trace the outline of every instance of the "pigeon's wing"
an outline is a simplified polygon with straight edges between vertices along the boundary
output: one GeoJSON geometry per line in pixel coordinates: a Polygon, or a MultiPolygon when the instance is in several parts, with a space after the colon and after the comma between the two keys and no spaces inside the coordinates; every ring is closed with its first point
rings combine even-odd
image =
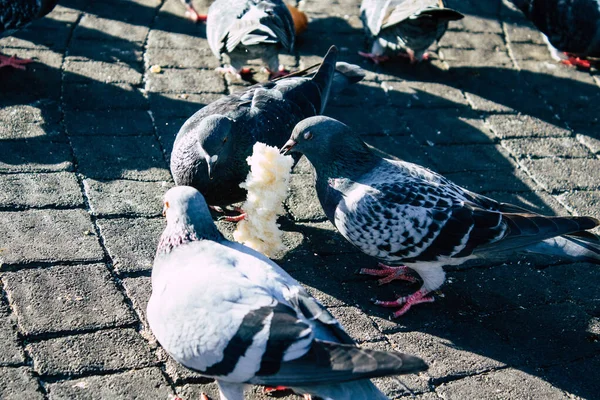
{"type": "Polygon", "coordinates": [[[209,8],[207,19],[207,39],[210,47],[213,53],[216,57],[220,58],[226,46],[226,39],[230,31],[230,27],[236,23],[245,14],[251,5],[245,0],[217,0],[209,8]]]}
{"type": "Polygon", "coordinates": [[[361,4],[361,18],[370,33],[374,36],[378,35],[382,28],[384,19],[388,13],[392,0],[363,0],[361,4]]]}
{"type": "Polygon", "coordinates": [[[441,0],[394,0],[390,5],[390,10],[386,15],[382,23],[382,29],[386,29],[404,21],[410,18],[420,18],[427,19],[427,17],[435,17],[434,22],[438,20],[455,20],[463,18],[462,14],[454,10],[446,8],[441,0]]]}

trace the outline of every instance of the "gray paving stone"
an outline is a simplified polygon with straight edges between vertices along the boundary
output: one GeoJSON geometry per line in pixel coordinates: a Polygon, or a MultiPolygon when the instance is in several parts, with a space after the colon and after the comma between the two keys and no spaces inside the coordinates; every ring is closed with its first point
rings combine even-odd
{"type": "Polygon", "coordinates": [[[41,391],[39,384],[33,376],[32,377],[31,369],[27,367],[14,368],[6,367],[0,367],[0,397],[6,399],[23,397],[24,398],[33,400],[44,399],[44,396],[41,391]]]}
{"type": "Polygon", "coordinates": [[[0,207],[7,209],[16,208],[42,207],[53,206],[74,208],[83,206],[83,199],[79,185],[74,173],[60,172],[58,173],[18,174],[10,174],[0,175],[0,207]]]}
{"type": "Polygon", "coordinates": [[[139,399],[140,400],[164,400],[173,397],[173,393],[171,389],[162,374],[159,368],[143,368],[145,369],[131,371],[103,376],[92,376],[84,378],[56,383],[52,383],[47,386],[50,400],[73,400],[77,399],[96,400],[104,399],[123,400],[139,399]]]}
{"type": "Polygon", "coordinates": [[[490,115],[487,120],[495,134],[499,137],[503,139],[519,137],[532,137],[536,138],[543,137],[558,137],[571,136],[572,134],[569,130],[563,127],[561,121],[544,121],[528,115],[490,115]]]}
{"type": "Polygon", "coordinates": [[[150,92],[187,93],[198,93],[202,92],[225,93],[226,89],[222,76],[217,72],[212,70],[194,69],[177,70],[165,68],[159,75],[151,72],[147,72],[146,79],[146,89],[150,92]]]}
{"type": "Polygon", "coordinates": [[[87,14],[82,17],[73,34],[73,38],[77,40],[82,39],[90,40],[107,41],[116,40],[114,41],[125,40],[132,42],[143,43],[150,29],[146,26],[136,25],[112,19],[101,18],[93,15],[87,14]]]}
{"type": "Polygon", "coordinates": [[[84,185],[90,204],[91,212],[96,215],[104,217],[109,216],[144,216],[149,217],[160,216],[162,212],[162,198],[164,194],[173,184],[169,182],[144,182],[124,180],[101,181],[90,179],[85,179],[84,185]]]}
{"type": "Polygon", "coordinates": [[[125,289],[127,297],[131,300],[134,308],[143,326],[145,331],[150,332],[146,317],[147,304],[152,293],[151,278],[146,276],[130,278],[123,279],[122,283],[125,289]]]}
{"type": "Polygon", "coordinates": [[[465,378],[440,385],[436,389],[436,393],[444,399],[474,398],[483,399],[516,398],[566,399],[569,397],[561,390],[553,386],[541,378],[516,369],[510,368],[465,378]]]}
{"type": "Polygon", "coordinates": [[[524,25],[523,20],[513,21],[509,21],[503,22],[503,26],[505,31],[509,38],[510,42],[515,43],[526,43],[545,44],[541,32],[534,27],[528,25],[530,24],[524,25]]]}
{"type": "Polygon", "coordinates": [[[128,136],[93,136],[91,137],[72,137],[72,143],[73,149],[78,161],[78,171],[87,177],[95,179],[131,179],[147,181],[165,181],[171,179],[158,142],[155,137],[147,136],[134,137],[128,136]]]}
{"type": "Polygon", "coordinates": [[[167,163],[170,163],[170,157],[176,136],[183,124],[187,121],[188,117],[179,117],[169,118],[161,117],[156,119],[156,128],[160,143],[163,149],[164,156],[167,163]]]}
{"type": "Polygon", "coordinates": [[[14,100],[21,104],[26,104],[34,102],[40,99],[51,99],[56,100],[59,98],[61,86],[61,75],[60,68],[62,60],[62,54],[48,50],[34,49],[19,49],[11,51],[3,51],[3,54],[11,56],[16,55],[21,58],[30,59],[35,61],[28,65],[26,70],[20,70],[4,71],[0,79],[0,90],[3,94],[10,93],[10,96],[3,96],[0,100],[0,105],[13,105],[14,100]]]}
{"type": "Polygon", "coordinates": [[[362,135],[385,135],[389,134],[398,135],[406,134],[405,125],[396,110],[385,108],[375,108],[365,107],[358,109],[354,109],[352,113],[348,113],[348,108],[342,107],[329,106],[325,111],[325,115],[336,119],[344,123],[356,132],[362,135]]]}
{"type": "Polygon", "coordinates": [[[468,145],[436,146],[430,147],[428,153],[433,160],[436,167],[436,172],[443,174],[467,171],[471,172],[482,171],[492,171],[497,174],[500,170],[511,170],[515,168],[514,162],[510,158],[506,149],[498,145],[486,144],[484,145],[468,145]]]}
{"type": "Polygon", "coordinates": [[[0,264],[18,264],[38,262],[52,262],[63,261],[84,262],[101,260],[103,255],[88,214],[84,210],[77,209],[73,210],[30,210],[18,212],[0,212],[0,237],[4,238],[2,246],[3,250],[0,254],[0,264]]]}
{"type": "Polygon", "coordinates": [[[215,57],[207,46],[199,49],[185,49],[175,48],[171,49],[150,47],[145,55],[148,65],[158,65],[164,68],[198,68],[213,69],[220,66],[219,60],[215,57]]]}
{"type": "Polygon", "coordinates": [[[440,47],[448,47],[470,49],[476,49],[493,50],[497,49],[501,50],[505,50],[506,48],[503,38],[500,34],[488,33],[477,33],[465,32],[447,31],[440,41],[440,47]]]}
{"type": "MultiPolygon", "coordinates": [[[[205,393],[212,399],[216,399],[220,397],[216,383],[211,382],[209,383],[198,383],[186,384],[176,388],[178,395],[185,399],[198,399],[201,393],[205,393]]],[[[247,388],[244,394],[244,400],[269,400],[275,398],[273,395],[264,394],[262,386],[252,386],[247,388]]],[[[296,400],[300,398],[288,391],[287,392],[275,395],[277,399],[286,400],[296,400]]]]}
{"type": "MultiPolygon", "coordinates": [[[[590,315],[595,316],[599,314],[593,310],[597,308],[597,266],[593,264],[580,262],[571,264],[561,265],[555,265],[543,270],[544,275],[552,282],[556,289],[564,292],[566,297],[577,304],[581,304],[590,315]]],[[[592,319],[585,330],[590,334],[592,329],[592,319]]],[[[594,335],[590,335],[590,341],[594,341],[594,335]]]]}
{"type": "Polygon", "coordinates": [[[162,30],[151,30],[148,36],[148,48],[179,49],[195,49],[206,48],[208,44],[206,39],[202,37],[197,37],[173,32],[169,32],[162,30]]]}
{"type": "Polygon", "coordinates": [[[32,356],[34,370],[41,375],[49,376],[58,375],[75,376],[100,372],[105,373],[115,371],[152,366],[155,362],[145,342],[139,334],[133,329],[115,329],[50,339],[28,344],[27,349],[32,356]]]}
{"type": "Polygon", "coordinates": [[[40,100],[28,105],[17,105],[0,108],[0,139],[12,139],[45,138],[59,140],[62,134],[62,130],[58,124],[60,120],[60,113],[57,102],[50,100],[40,100]]]}
{"type": "Polygon", "coordinates": [[[2,142],[3,150],[0,159],[0,172],[37,172],[70,171],[73,169],[71,150],[67,144],[29,139],[31,140],[5,141],[2,142]]]}
{"type": "Polygon", "coordinates": [[[548,59],[549,55],[547,46],[539,44],[521,43],[511,43],[510,47],[512,56],[517,60],[518,65],[521,66],[522,64],[527,65],[527,63],[523,63],[522,61],[534,60],[538,62],[544,61],[548,59]]]}
{"type": "Polygon", "coordinates": [[[557,157],[580,158],[590,158],[592,155],[588,149],[574,138],[568,137],[559,137],[555,138],[527,138],[502,141],[502,145],[506,147],[516,158],[536,158],[557,157]]]}
{"type": "MultiPolygon", "coordinates": [[[[599,154],[600,152],[600,139],[588,135],[582,134],[576,134],[576,138],[583,144],[591,151],[595,154],[599,154]]],[[[578,132],[577,128],[575,131],[578,132]]]]}
{"type": "Polygon", "coordinates": [[[435,83],[416,82],[404,81],[400,82],[392,81],[386,81],[381,84],[388,92],[391,104],[403,108],[455,108],[467,105],[466,99],[461,90],[455,88],[451,88],[446,85],[435,83]]]}
{"type": "Polygon", "coordinates": [[[514,170],[504,170],[500,172],[489,171],[477,172],[445,173],[444,176],[455,183],[472,191],[479,193],[496,192],[500,191],[507,192],[528,192],[537,187],[536,184],[519,168],[514,170]]]}
{"type": "Polygon", "coordinates": [[[3,279],[8,296],[18,318],[20,330],[27,336],[33,336],[68,331],[85,330],[131,324],[135,322],[135,318],[125,304],[125,299],[117,289],[106,267],[101,264],[74,266],[55,266],[50,268],[25,270],[4,273],[3,279]]]}
{"type": "MultiPolygon", "coordinates": [[[[16,327],[16,320],[13,314],[11,316],[8,306],[2,302],[0,304],[0,350],[0,367],[9,366],[21,365],[25,363],[25,356],[23,350],[20,345],[16,327]]],[[[0,381],[0,387],[2,386],[1,379],[0,381]]],[[[0,394],[3,392],[0,388],[0,394]]]]}
{"type": "Polygon", "coordinates": [[[490,33],[503,34],[503,30],[502,26],[499,21],[490,18],[482,17],[475,15],[470,15],[466,18],[461,19],[463,20],[454,21],[449,26],[449,30],[454,31],[464,31],[478,33],[490,33]]]}
{"type": "Polygon", "coordinates": [[[126,136],[151,135],[155,132],[150,115],[144,110],[111,109],[105,110],[88,111],[70,110],[65,110],[65,123],[69,136],[106,135],[121,135],[126,136]]]}
{"type": "Polygon", "coordinates": [[[159,237],[164,229],[165,223],[163,219],[150,219],[138,218],[134,219],[120,218],[118,219],[99,219],[97,222],[100,228],[108,252],[113,261],[115,270],[120,274],[152,270],[151,269],[159,237]]]}
{"type": "Polygon", "coordinates": [[[383,340],[384,338],[381,332],[377,330],[377,329],[373,323],[359,308],[351,306],[346,306],[342,307],[334,307],[329,310],[332,314],[345,328],[349,335],[359,343],[379,340],[383,340]]]}
{"type": "Polygon", "coordinates": [[[139,85],[142,81],[142,74],[138,71],[125,63],[116,62],[112,63],[100,61],[87,61],[67,60],[64,65],[65,77],[65,82],[72,82],[83,83],[95,81],[99,82],[112,83],[119,82],[128,83],[134,85],[139,85]]]}
{"type": "Polygon", "coordinates": [[[597,356],[569,364],[561,364],[547,369],[543,374],[544,379],[555,386],[564,390],[568,393],[573,394],[568,398],[573,398],[572,396],[576,396],[583,398],[591,399],[595,397],[600,389],[600,382],[596,379],[594,379],[596,371],[600,368],[600,357],[597,356]]]}
{"type": "Polygon", "coordinates": [[[321,221],[327,219],[318,200],[316,191],[314,187],[314,179],[311,175],[305,174],[292,174],[290,182],[290,193],[285,203],[287,206],[295,221],[321,221]]]}
{"type": "Polygon", "coordinates": [[[119,10],[119,20],[137,25],[150,25],[154,18],[156,4],[151,3],[138,0],[131,0],[125,3],[113,0],[104,0],[102,1],[95,1],[86,8],[86,12],[97,15],[97,16],[111,19],[115,17],[114,11],[117,6],[119,10]]]}
{"type": "Polygon", "coordinates": [[[433,116],[430,111],[420,110],[413,110],[402,118],[407,121],[408,127],[414,138],[420,143],[425,145],[450,144],[490,144],[494,142],[495,137],[486,126],[483,119],[460,110],[449,109],[447,110],[439,110],[433,116]]]}
{"type": "Polygon", "coordinates": [[[152,114],[158,119],[166,118],[171,121],[176,117],[187,118],[191,116],[196,112],[206,105],[222,97],[222,94],[212,93],[190,94],[185,93],[181,94],[155,93],[148,93],[152,114]]]}
{"type": "Polygon", "coordinates": [[[557,197],[561,203],[565,204],[578,215],[587,215],[600,218],[600,191],[572,191],[561,194],[557,197]]]}
{"type": "Polygon", "coordinates": [[[121,83],[107,84],[99,82],[91,83],[73,83],[64,85],[64,94],[63,98],[66,109],[82,110],[115,109],[124,109],[141,108],[145,105],[146,101],[139,89],[128,83],[121,83]]]}
{"type": "Polygon", "coordinates": [[[485,66],[496,67],[501,66],[512,67],[512,61],[507,52],[502,49],[459,49],[450,47],[448,48],[444,48],[439,51],[441,57],[453,68],[460,66],[482,67],[485,66]]]}
{"type": "Polygon", "coordinates": [[[590,189],[592,190],[600,188],[600,177],[597,173],[600,167],[600,159],[546,159],[528,160],[523,161],[523,165],[528,171],[539,183],[544,189],[550,192],[555,192],[580,189],[590,189]]]}
{"type": "Polygon", "coordinates": [[[85,61],[93,60],[103,62],[111,62],[115,61],[129,63],[127,64],[138,66],[142,61],[143,48],[141,43],[130,42],[125,40],[115,41],[107,41],[89,40],[76,38],[71,41],[69,49],[69,59],[77,59],[85,61]]]}

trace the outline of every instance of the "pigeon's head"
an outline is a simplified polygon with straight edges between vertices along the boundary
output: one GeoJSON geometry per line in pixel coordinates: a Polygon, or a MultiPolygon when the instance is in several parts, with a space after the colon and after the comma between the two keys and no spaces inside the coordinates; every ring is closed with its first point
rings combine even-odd
{"type": "Polygon", "coordinates": [[[321,116],[315,116],[300,121],[294,128],[290,138],[281,149],[281,154],[287,154],[291,152],[299,152],[306,155],[311,162],[319,157],[327,157],[338,152],[349,139],[352,140],[353,135],[350,129],[344,124],[332,118],[321,116]]]}
{"type": "Polygon", "coordinates": [[[215,169],[219,163],[227,159],[232,147],[233,140],[231,136],[233,125],[233,120],[223,115],[211,115],[202,119],[195,130],[198,132],[198,136],[201,156],[203,157],[207,165],[207,172],[209,179],[213,178],[215,173],[215,169]]]}
{"type": "Polygon", "coordinates": [[[197,232],[199,237],[212,237],[216,229],[206,202],[201,193],[194,188],[189,186],[176,186],[167,191],[164,197],[163,204],[163,214],[167,220],[167,225],[173,227],[178,227],[197,232]]]}

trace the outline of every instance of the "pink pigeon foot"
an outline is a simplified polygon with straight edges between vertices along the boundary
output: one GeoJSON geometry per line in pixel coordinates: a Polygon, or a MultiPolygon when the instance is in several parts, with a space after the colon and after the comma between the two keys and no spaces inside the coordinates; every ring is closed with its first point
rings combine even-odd
{"type": "MultiPolygon", "coordinates": [[[[223,216],[219,217],[219,220],[223,220],[231,222],[238,222],[245,219],[246,218],[246,214],[243,210],[242,208],[235,206],[237,207],[233,207],[235,211],[239,213],[239,215],[235,216],[223,216]]],[[[211,209],[218,213],[223,213],[225,212],[222,207],[216,206],[209,206],[211,209]]]]}
{"type": "Polygon", "coordinates": [[[412,276],[408,275],[410,269],[405,266],[389,266],[382,263],[378,263],[378,269],[372,269],[364,268],[360,270],[359,274],[381,277],[377,282],[381,285],[386,284],[391,282],[394,280],[402,280],[407,281],[413,283],[417,280],[412,276]]]}
{"type": "Polygon", "coordinates": [[[18,69],[25,70],[26,69],[24,65],[33,62],[33,60],[31,59],[20,59],[15,56],[9,57],[0,55],[0,68],[5,67],[10,67],[18,69]]]}
{"type": "Polygon", "coordinates": [[[396,308],[400,307],[400,309],[393,314],[394,318],[397,318],[403,315],[414,305],[422,303],[428,303],[436,301],[432,296],[428,296],[429,292],[423,289],[421,289],[411,295],[407,296],[401,297],[394,301],[386,301],[374,300],[374,304],[384,307],[392,308],[396,308]]]}
{"type": "Polygon", "coordinates": [[[278,71],[272,71],[268,69],[267,70],[269,73],[269,80],[272,80],[278,78],[283,77],[291,73],[290,72],[290,71],[281,66],[280,65],[278,71]]]}
{"type": "Polygon", "coordinates": [[[591,62],[588,60],[584,58],[580,58],[570,53],[564,53],[568,58],[564,60],[560,60],[562,64],[569,65],[582,68],[585,69],[590,69],[591,67],[591,62]]]}
{"type": "Polygon", "coordinates": [[[358,54],[361,56],[369,59],[376,64],[383,62],[387,61],[391,58],[389,56],[385,56],[377,55],[376,54],[359,51],[358,54]]]}
{"type": "Polygon", "coordinates": [[[200,398],[200,400],[210,400],[210,399],[206,393],[201,393],[200,398]]]}
{"type": "Polygon", "coordinates": [[[186,9],[185,16],[193,22],[195,23],[200,22],[206,22],[207,18],[207,15],[202,15],[197,12],[194,8],[194,7],[190,5],[186,5],[186,9]]]}

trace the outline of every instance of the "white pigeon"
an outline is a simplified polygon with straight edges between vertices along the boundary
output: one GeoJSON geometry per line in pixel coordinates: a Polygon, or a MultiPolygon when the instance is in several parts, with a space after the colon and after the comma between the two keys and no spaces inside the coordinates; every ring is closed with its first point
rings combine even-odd
{"type": "Polygon", "coordinates": [[[152,273],[152,292],[147,311],[149,325],[161,345],[177,362],[204,375],[216,379],[222,400],[243,400],[244,385],[286,386],[297,392],[334,400],[354,399],[375,400],[388,398],[367,378],[419,372],[428,368],[420,358],[395,352],[385,352],[359,348],[327,310],[306,292],[304,288],[276,264],[258,252],[224,238],[215,225],[202,195],[193,187],[179,186],[169,190],[164,197],[164,213],[167,219],[167,226],[160,239],[152,273]]]}

